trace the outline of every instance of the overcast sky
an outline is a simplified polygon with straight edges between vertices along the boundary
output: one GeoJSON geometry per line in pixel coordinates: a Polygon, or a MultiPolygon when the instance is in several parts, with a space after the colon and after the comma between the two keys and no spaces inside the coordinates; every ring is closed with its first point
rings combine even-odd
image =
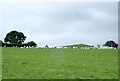
{"type": "Polygon", "coordinates": [[[74,44],[80,44],[82,43],[92,45],[102,44],[106,42],[108,40],[113,40],[117,42],[118,42],[118,3],[116,2],[60,2],[58,3],[52,2],[50,3],[8,3],[2,4],[2,32],[1,36],[0,34],[0,39],[4,40],[5,35],[9,32],[13,30],[16,30],[24,33],[24,34],[27,38],[25,42],[31,41],[35,41],[38,45],[39,46],[45,46],[45,44],[48,44],[50,46],[58,46],[74,44]]]}

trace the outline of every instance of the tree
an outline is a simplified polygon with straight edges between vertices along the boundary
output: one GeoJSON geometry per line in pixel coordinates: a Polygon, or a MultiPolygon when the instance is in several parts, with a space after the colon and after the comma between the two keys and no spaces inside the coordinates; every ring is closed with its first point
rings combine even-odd
{"type": "Polygon", "coordinates": [[[48,45],[45,45],[45,48],[49,48],[48,45]]]}
{"type": "Polygon", "coordinates": [[[27,36],[23,36],[25,35],[21,32],[16,31],[13,31],[9,32],[6,36],[4,40],[5,43],[16,44],[21,44],[25,41],[26,37],[27,36]]]}
{"type": "Polygon", "coordinates": [[[102,46],[114,47],[114,48],[118,48],[118,44],[116,43],[114,42],[116,41],[111,40],[109,41],[108,41],[102,46]]]}
{"type": "Polygon", "coordinates": [[[0,39],[0,47],[3,47],[4,45],[4,44],[0,39]]]}
{"type": "Polygon", "coordinates": [[[30,47],[34,47],[38,45],[33,41],[29,41],[31,42],[27,42],[27,46],[30,47]]]}

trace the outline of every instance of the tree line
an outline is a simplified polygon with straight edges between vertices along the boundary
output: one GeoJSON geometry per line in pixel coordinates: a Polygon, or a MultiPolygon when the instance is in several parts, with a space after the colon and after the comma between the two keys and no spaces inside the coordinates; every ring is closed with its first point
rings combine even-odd
{"type": "MultiPolygon", "coordinates": [[[[5,39],[4,37],[4,42],[0,41],[0,46],[5,47],[35,47],[38,45],[33,41],[32,41],[25,43],[23,42],[25,41],[27,37],[21,32],[16,31],[12,31],[8,33],[7,32],[5,39]]],[[[106,42],[105,43],[103,46],[113,47],[114,48],[118,48],[118,45],[115,41],[111,40],[106,42]]],[[[99,44],[98,49],[100,46],[99,44]]]]}
{"type": "Polygon", "coordinates": [[[0,41],[0,46],[5,47],[35,47],[38,45],[33,41],[32,41],[25,43],[23,42],[25,41],[27,37],[21,32],[16,31],[12,31],[8,33],[7,32],[5,39],[4,37],[4,42],[0,41]]]}

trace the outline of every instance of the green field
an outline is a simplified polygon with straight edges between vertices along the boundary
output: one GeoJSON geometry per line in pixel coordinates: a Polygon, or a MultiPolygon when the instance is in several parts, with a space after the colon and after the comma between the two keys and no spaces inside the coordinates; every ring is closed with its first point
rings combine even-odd
{"type": "Polygon", "coordinates": [[[65,49],[59,49],[55,48],[47,49],[43,48],[45,49],[38,48],[40,49],[34,48],[2,48],[2,78],[5,79],[46,79],[118,79],[118,50],[116,49],[71,49],[73,48],[65,49]]]}
{"type": "Polygon", "coordinates": [[[0,81],[2,80],[2,48],[0,46],[0,81]]]}

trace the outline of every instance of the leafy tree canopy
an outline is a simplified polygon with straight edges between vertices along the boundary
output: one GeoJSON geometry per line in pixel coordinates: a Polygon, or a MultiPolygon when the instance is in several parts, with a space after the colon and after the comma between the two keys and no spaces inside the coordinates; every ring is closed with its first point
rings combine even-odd
{"type": "Polygon", "coordinates": [[[31,41],[26,43],[28,44],[26,45],[31,46],[37,46],[37,44],[33,41],[31,41]]]}
{"type": "Polygon", "coordinates": [[[1,47],[3,43],[0,39],[0,45],[1,47]]]}
{"type": "Polygon", "coordinates": [[[113,47],[117,48],[118,46],[117,42],[116,44],[115,41],[111,40],[109,41],[107,41],[103,46],[113,47]]]}
{"type": "Polygon", "coordinates": [[[10,43],[10,44],[14,43],[17,44],[21,44],[25,41],[26,37],[27,36],[23,36],[25,35],[21,32],[16,31],[12,31],[10,32],[6,35],[6,36],[4,40],[5,43],[10,43]]]}

